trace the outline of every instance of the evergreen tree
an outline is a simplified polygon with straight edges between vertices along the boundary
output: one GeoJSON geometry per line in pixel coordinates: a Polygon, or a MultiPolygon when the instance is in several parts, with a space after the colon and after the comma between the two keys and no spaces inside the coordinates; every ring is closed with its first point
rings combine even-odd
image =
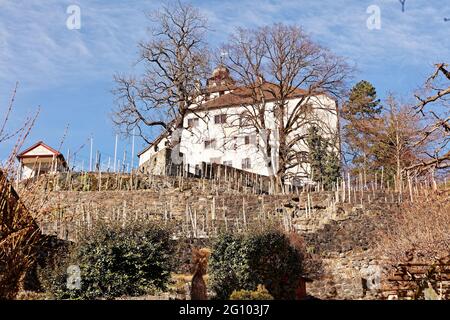
{"type": "Polygon", "coordinates": [[[355,85],[351,90],[346,112],[347,115],[356,119],[372,118],[375,116],[380,114],[382,110],[380,103],[380,99],[377,99],[377,94],[376,90],[372,84],[368,81],[362,80],[355,85]]]}
{"type": "Polygon", "coordinates": [[[350,93],[349,99],[342,112],[342,116],[345,121],[343,128],[343,134],[345,146],[345,153],[350,156],[352,163],[357,166],[361,166],[366,170],[370,169],[372,160],[371,155],[371,140],[369,137],[376,131],[377,123],[382,111],[382,107],[377,96],[376,90],[370,82],[362,80],[353,87],[350,93]]]}
{"type": "Polygon", "coordinates": [[[340,174],[340,160],[338,154],[330,140],[324,137],[317,126],[313,125],[308,130],[307,144],[309,151],[308,155],[311,171],[312,181],[319,182],[324,185],[327,189],[331,188],[332,184],[335,183],[340,174]]]}
{"type": "Polygon", "coordinates": [[[325,162],[323,181],[324,186],[328,189],[330,189],[340,176],[340,171],[341,167],[340,164],[340,160],[337,152],[329,146],[326,153],[325,162]]]}

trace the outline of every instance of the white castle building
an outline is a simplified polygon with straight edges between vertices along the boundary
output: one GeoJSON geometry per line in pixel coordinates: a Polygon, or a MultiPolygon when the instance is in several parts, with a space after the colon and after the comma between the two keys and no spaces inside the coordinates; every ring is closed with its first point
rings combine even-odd
{"type": "MultiPolygon", "coordinates": [[[[278,152],[277,121],[273,112],[276,101],[271,93],[278,88],[274,85],[264,81],[261,86],[264,96],[265,114],[264,118],[265,130],[259,130],[251,123],[252,116],[259,108],[250,88],[236,86],[227,69],[222,66],[214,70],[212,77],[207,80],[207,85],[198,99],[198,103],[189,107],[192,111],[185,117],[182,132],[177,133],[181,137],[179,145],[175,148],[168,148],[170,136],[165,131],[146,148],[139,153],[139,165],[142,170],[149,170],[154,174],[165,174],[164,169],[168,163],[183,163],[192,174],[205,163],[218,163],[265,176],[272,176],[278,170],[278,152]],[[271,153],[267,154],[267,143],[271,144],[271,153]],[[177,156],[181,153],[182,157],[177,156]]],[[[316,94],[308,100],[308,104],[312,106],[310,116],[320,120],[321,126],[325,126],[327,135],[338,137],[338,127],[337,104],[335,100],[324,94],[316,94]]],[[[310,170],[307,158],[308,149],[304,142],[299,142],[292,146],[299,158],[295,166],[288,169],[290,176],[305,182],[310,178],[310,170]]],[[[289,97],[287,104],[287,118],[292,113],[305,94],[304,90],[296,89],[289,97]]],[[[299,135],[304,135],[308,128],[298,127],[285,138],[290,141],[299,135]]],[[[339,148],[337,138],[335,147],[339,148]]]]}

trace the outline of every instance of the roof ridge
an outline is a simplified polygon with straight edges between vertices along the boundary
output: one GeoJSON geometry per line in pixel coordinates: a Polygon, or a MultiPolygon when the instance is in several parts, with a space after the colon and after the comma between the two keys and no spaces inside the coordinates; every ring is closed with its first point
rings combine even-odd
{"type": "Polygon", "coordinates": [[[18,157],[16,158],[20,158],[24,156],[25,154],[41,145],[57,156],[61,155],[61,152],[58,151],[44,143],[42,140],[40,140],[29,147],[16,156],[18,157]]]}

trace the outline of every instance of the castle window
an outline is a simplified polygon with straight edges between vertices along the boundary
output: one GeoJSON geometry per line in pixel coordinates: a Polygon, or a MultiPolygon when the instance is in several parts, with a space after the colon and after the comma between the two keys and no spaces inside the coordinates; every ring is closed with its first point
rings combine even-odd
{"type": "Polygon", "coordinates": [[[241,128],[250,127],[252,126],[252,123],[251,119],[247,113],[248,112],[241,112],[239,116],[239,125],[241,128]]]}
{"type": "Polygon", "coordinates": [[[251,162],[250,158],[246,158],[242,159],[242,169],[251,169],[251,162]]]}
{"type": "Polygon", "coordinates": [[[199,120],[198,118],[190,118],[192,119],[188,119],[188,128],[193,128],[198,126],[199,120]]]}
{"type": "Polygon", "coordinates": [[[205,143],[205,149],[214,149],[216,145],[216,140],[214,139],[210,139],[212,140],[206,140],[205,143]]]}
{"type": "Polygon", "coordinates": [[[216,115],[214,116],[214,120],[215,124],[222,124],[226,123],[227,118],[226,114],[219,114],[221,115],[216,115]]]}
{"type": "Polygon", "coordinates": [[[256,136],[254,135],[248,135],[244,136],[244,143],[245,145],[252,144],[256,144],[256,136]]]}
{"type": "Polygon", "coordinates": [[[296,154],[297,158],[297,161],[300,163],[305,163],[309,162],[309,160],[308,153],[305,151],[301,151],[296,154]]]}

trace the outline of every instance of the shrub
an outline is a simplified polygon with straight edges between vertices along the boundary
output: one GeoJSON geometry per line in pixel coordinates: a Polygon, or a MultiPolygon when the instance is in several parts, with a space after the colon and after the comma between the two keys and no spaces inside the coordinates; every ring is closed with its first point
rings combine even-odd
{"type": "Polygon", "coordinates": [[[273,300],[273,298],[268,291],[263,285],[258,285],[257,290],[255,291],[244,290],[234,291],[233,292],[230,297],[230,300],[273,300]]]}
{"type": "Polygon", "coordinates": [[[102,297],[108,299],[125,295],[134,296],[144,294],[150,290],[165,289],[169,281],[172,264],[173,245],[170,236],[169,230],[152,223],[139,221],[128,223],[123,226],[116,224],[99,224],[89,231],[83,232],[82,240],[73,246],[66,255],[59,260],[54,262],[52,268],[41,272],[41,282],[45,290],[51,292],[56,299],[90,299],[102,297]],[[67,288],[69,266],[79,266],[81,281],[81,288],[71,290],[67,288]]]}
{"type": "Polygon", "coordinates": [[[219,236],[213,247],[209,268],[211,279],[211,286],[219,299],[228,299],[234,290],[255,290],[258,284],[263,284],[275,299],[294,299],[298,280],[302,273],[302,266],[303,254],[291,245],[288,237],[280,231],[274,229],[266,231],[240,235],[224,234],[219,236]]]}
{"type": "Polygon", "coordinates": [[[434,261],[435,258],[442,258],[448,256],[450,245],[450,198],[448,194],[444,193],[442,194],[430,195],[429,199],[422,199],[413,203],[408,202],[402,203],[398,209],[393,212],[390,216],[389,224],[384,228],[379,231],[379,244],[378,248],[392,263],[400,263],[409,261],[411,255],[415,258],[427,262],[434,261]]]}

